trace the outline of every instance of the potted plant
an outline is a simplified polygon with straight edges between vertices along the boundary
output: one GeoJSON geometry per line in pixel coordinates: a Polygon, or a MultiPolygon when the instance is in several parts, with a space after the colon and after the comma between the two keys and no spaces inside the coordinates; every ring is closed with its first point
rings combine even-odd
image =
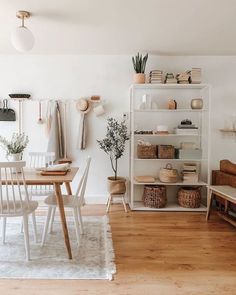
{"type": "Polygon", "coordinates": [[[107,123],[107,130],[106,137],[101,140],[97,140],[99,146],[103,151],[109,155],[110,160],[112,169],[115,175],[108,177],[108,189],[110,194],[124,194],[126,191],[126,184],[125,186],[126,179],[122,177],[117,177],[118,169],[118,159],[120,159],[124,153],[125,149],[125,142],[129,139],[128,134],[127,126],[125,125],[125,121],[118,122],[115,118],[108,118],[107,123]]]}
{"type": "Polygon", "coordinates": [[[9,158],[9,156],[11,161],[20,161],[22,158],[22,154],[27,145],[29,141],[27,135],[26,137],[24,133],[21,134],[17,133],[13,133],[11,140],[7,140],[7,139],[1,136],[0,137],[0,145],[6,152],[6,156],[8,160],[9,158]]]}
{"type": "Polygon", "coordinates": [[[137,84],[141,84],[145,83],[145,73],[146,63],[148,58],[148,54],[147,54],[144,56],[143,56],[138,53],[135,57],[132,57],[133,66],[135,71],[134,78],[134,83],[137,84]]]}

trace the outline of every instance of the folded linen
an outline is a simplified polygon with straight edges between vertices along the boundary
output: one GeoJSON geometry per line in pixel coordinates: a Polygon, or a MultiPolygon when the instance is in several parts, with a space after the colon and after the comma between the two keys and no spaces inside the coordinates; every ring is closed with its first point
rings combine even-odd
{"type": "Polygon", "coordinates": [[[46,167],[46,168],[41,169],[41,170],[46,171],[66,171],[70,169],[70,165],[67,163],[63,164],[58,164],[46,167]]]}

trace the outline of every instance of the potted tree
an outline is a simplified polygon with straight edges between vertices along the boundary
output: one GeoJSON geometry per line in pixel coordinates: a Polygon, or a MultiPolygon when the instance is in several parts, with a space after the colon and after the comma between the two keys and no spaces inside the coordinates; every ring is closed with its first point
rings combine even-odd
{"type": "Polygon", "coordinates": [[[110,194],[121,194],[125,193],[126,189],[126,184],[125,186],[126,179],[122,177],[118,177],[118,160],[123,156],[125,149],[125,142],[129,139],[128,135],[127,126],[125,125],[125,121],[118,122],[115,118],[108,118],[107,123],[107,132],[105,138],[101,140],[97,140],[99,146],[103,151],[109,155],[110,160],[112,169],[115,175],[108,177],[108,189],[110,194]]]}
{"type": "Polygon", "coordinates": [[[27,145],[29,141],[27,135],[26,137],[24,133],[21,134],[17,133],[13,133],[11,140],[7,140],[7,139],[1,136],[0,137],[0,144],[2,148],[6,151],[6,157],[12,161],[20,161],[22,158],[22,154],[27,145]]]}
{"type": "Polygon", "coordinates": [[[137,84],[144,84],[145,82],[145,73],[146,63],[148,58],[148,54],[147,54],[144,56],[143,56],[138,53],[135,57],[132,57],[133,66],[135,71],[134,78],[134,83],[137,84]]]}

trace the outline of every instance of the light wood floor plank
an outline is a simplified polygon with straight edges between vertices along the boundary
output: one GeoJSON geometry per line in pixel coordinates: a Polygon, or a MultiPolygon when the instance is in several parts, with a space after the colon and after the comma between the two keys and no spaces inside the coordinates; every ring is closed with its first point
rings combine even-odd
{"type": "MultiPolygon", "coordinates": [[[[113,237],[114,246],[116,255],[117,274],[112,282],[106,281],[24,280],[0,280],[0,294],[7,295],[50,295],[54,294],[61,295],[81,295],[86,294],[93,295],[98,294],[107,295],[111,294],[124,295],[147,295],[151,294],[166,295],[206,295],[210,294],[231,295],[236,294],[236,231],[234,227],[220,219],[216,214],[212,214],[208,224],[205,220],[205,214],[195,213],[139,212],[131,212],[125,214],[121,205],[113,205],[109,214],[113,237]]],[[[83,215],[104,215],[105,207],[100,205],[90,206],[84,208],[83,215]]]]}

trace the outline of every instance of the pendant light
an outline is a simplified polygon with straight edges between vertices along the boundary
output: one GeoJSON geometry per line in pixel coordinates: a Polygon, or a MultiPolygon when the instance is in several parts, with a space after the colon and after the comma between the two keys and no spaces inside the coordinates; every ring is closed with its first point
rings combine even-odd
{"type": "Polygon", "coordinates": [[[20,18],[22,22],[21,25],[22,26],[17,27],[15,31],[12,32],[11,39],[12,44],[15,48],[17,51],[24,52],[28,51],[32,49],[34,45],[34,37],[31,31],[26,27],[25,28],[24,22],[25,18],[29,18],[30,17],[30,13],[27,11],[19,11],[16,13],[16,17],[20,18]]]}

